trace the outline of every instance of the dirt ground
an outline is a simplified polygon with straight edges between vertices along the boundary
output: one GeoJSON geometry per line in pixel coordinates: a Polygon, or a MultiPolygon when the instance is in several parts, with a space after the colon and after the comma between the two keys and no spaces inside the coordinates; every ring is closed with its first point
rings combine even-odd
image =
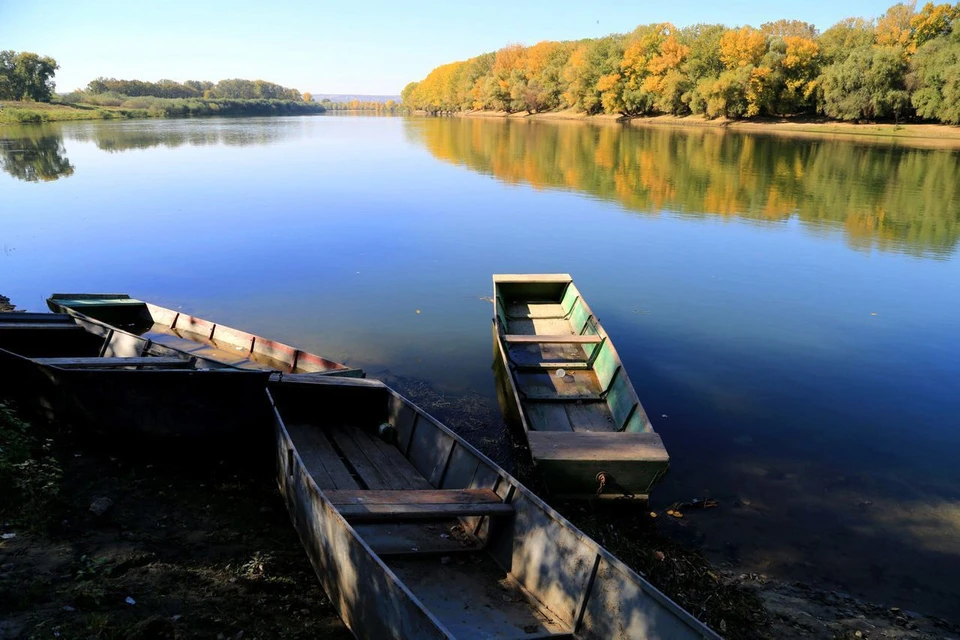
{"type": "Polygon", "coordinates": [[[215,452],[156,452],[111,450],[109,444],[61,428],[53,434],[53,455],[64,469],[59,508],[42,526],[27,527],[5,522],[2,531],[8,539],[0,540],[0,639],[35,638],[352,638],[324,595],[289,520],[272,478],[272,466],[264,461],[219,455],[215,452]],[[92,512],[99,507],[107,506],[102,516],[92,512]]]}

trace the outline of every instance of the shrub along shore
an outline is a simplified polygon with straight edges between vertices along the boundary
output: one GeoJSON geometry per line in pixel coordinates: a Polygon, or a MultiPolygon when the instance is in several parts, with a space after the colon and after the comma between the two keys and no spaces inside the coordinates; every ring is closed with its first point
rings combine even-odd
{"type": "Polygon", "coordinates": [[[71,120],[149,118],[209,116],[249,116],[317,114],[326,112],[320,103],[277,99],[247,99],[159,98],[145,97],[125,98],[119,105],[80,103],[75,104],[5,101],[0,101],[0,124],[36,123],[71,120]]]}

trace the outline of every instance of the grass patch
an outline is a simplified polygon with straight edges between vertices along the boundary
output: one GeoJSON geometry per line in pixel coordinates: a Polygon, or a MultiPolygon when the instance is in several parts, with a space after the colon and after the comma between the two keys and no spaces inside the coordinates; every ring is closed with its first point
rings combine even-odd
{"type": "Polygon", "coordinates": [[[289,100],[241,99],[172,99],[149,97],[130,98],[114,94],[104,96],[89,96],[90,103],[41,103],[0,101],[0,124],[25,124],[61,121],[101,119],[120,119],[165,117],[232,116],[294,115],[323,113],[325,109],[321,104],[289,100]]]}
{"type": "Polygon", "coordinates": [[[56,509],[60,492],[60,485],[63,474],[59,464],[52,454],[53,441],[38,436],[32,426],[23,420],[6,404],[0,402],[0,494],[5,498],[0,503],[0,515],[5,521],[31,528],[41,528],[50,522],[56,509]]]}

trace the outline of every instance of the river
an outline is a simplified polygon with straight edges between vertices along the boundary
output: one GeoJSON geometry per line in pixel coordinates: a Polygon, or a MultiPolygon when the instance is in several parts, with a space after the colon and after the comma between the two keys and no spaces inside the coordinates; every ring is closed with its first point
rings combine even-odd
{"type": "Polygon", "coordinates": [[[662,526],[723,564],[777,577],[810,581],[955,620],[960,568],[960,210],[960,152],[880,143],[743,134],[713,129],[680,129],[483,119],[322,116],[69,123],[0,128],[0,291],[21,308],[40,311],[52,291],[123,292],[285,341],[474,409],[456,428],[506,466],[513,463],[496,406],[490,331],[492,272],[570,272],[609,333],[672,459],[671,471],[651,498],[654,509],[696,497],[715,497],[721,506],[662,526]]]}

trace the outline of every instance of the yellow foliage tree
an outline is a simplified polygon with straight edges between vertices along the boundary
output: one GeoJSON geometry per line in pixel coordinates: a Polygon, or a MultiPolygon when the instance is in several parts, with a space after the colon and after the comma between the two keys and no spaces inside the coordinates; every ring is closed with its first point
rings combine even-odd
{"type": "Polygon", "coordinates": [[[910,52],[913,32],[911,24],[915,15],[915,0],[908,3],[899,3],[890,7],[884,15],[878,19],[875,30],[876,36],[876,44],[883,46],[895,46],[900,47],[910,52]]]}
{"type": "Polygon", "coordinates": [[[933,38],[949,33],[954,20],[960,17],[960,4],[953,6],[949,4],[935,5],[928,1],[918,13],[911,18],[910,27],[912,31],[912,44],[913,50],[933,38]]]}
{"type": "Polygon", "coordinates": [[[311,93],[307,92],[302,93],[302,98],[304,102],[312,102],[313,98],[311,93]]]}
{"type": "Polygon", "coordinates": [[[728,30],[720,39],[720,58],[725,67],[729,69],[751,65],[757,65],[767,50],[766,36],[761,32],[750,27],[742,27],[744,28],[728,30]]]}

